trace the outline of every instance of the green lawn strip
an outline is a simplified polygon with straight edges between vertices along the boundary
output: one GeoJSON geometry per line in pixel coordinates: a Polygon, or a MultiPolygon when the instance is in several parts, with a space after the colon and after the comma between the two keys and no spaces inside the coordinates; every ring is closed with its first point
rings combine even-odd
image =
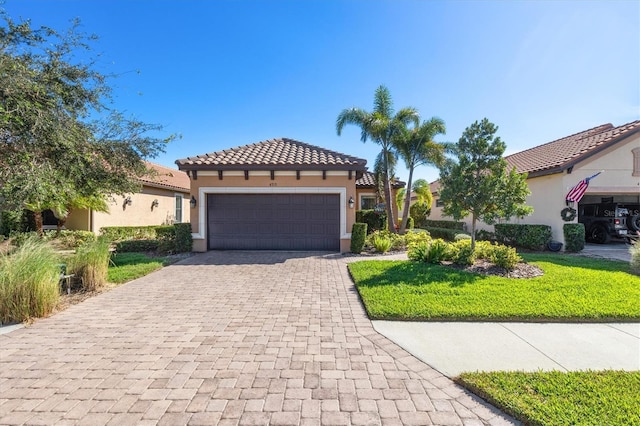
{"type": "Polygon", "coordinates": [[[120,284],[139,278],[161,268],[170,263],[165,257],[152,257],[142,253],[118,253],[112,257],[111,264],[108,270],[108,282],[120,284]]]}
{"type": "Polygon", "coordinates": [[[371,319],[431,320],[583,321],[640,320],[640,277],[629,273],[629,265],[623,262],[584,258],[570,255],[524,254],[524,259],[544,270],[544,277],[517,279],[469,273],[445,266],[408,261],[362,261],[349,264],[349,269],[371,319]]]}
{"type": "Polygon", "coordinates": [[[537,372],[533,373],[517,372],[465,373],[456,380],[470,390],[526,424],[535,425],[640,425],[640,371],[631,372],[608,370],[606,371],[555,372],[537,372]]]}

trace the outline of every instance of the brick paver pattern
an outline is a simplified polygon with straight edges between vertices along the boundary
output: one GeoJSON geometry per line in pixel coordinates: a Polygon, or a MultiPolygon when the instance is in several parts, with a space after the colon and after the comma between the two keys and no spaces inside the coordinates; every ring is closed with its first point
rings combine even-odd
{"type": "Polygon", "coordinates": [[[351,259],[337,254],[266,252],[211,252],[190,257],[179,263],[95,297],[30,326],[0,336],[0,424],[123,425],[402,425],[511,425],[514,421],[469,393],[373,330],[349,277],[346,262],[351,259]]]}

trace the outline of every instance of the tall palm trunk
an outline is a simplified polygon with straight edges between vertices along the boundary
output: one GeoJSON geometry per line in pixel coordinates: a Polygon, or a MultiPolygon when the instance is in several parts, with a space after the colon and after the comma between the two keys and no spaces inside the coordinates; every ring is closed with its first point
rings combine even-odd
{"type": "Polygon", "coordinates": [[[410,208],[411,198],[412,178],[413,172],[413,168],[409,168],[409,175],[407,184],[407,188],[405,196],[402,219],[400,226],[399,233],[404,234],[405,233],[408,221],[410,208]]]}
{"type": "Polygon", "coordinates": [[[384,146],[383,151],[384,157],[383,161],[384,167],[384,192],[385,204],[387,216],[387,223],[389,232],[396,233],[395,223],[395,219],[393,213],[393,207],[391,203],[391,180],[389,176],[388,157],[388,148],[384,146]]]}

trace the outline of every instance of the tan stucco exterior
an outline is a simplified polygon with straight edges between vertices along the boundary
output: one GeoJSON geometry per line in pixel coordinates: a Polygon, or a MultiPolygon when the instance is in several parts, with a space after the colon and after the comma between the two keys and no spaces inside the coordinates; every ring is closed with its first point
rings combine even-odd
{"type": "MultiPolygon", "coordinates": [[[[384,203],[384,199],[376,196],[376,190],[372,188],[368,188],[356,187],[356,195],[354,198],[357,210],[362,210],[362,197],[376,197],[378,203],[384,203]]],[[[391,191],[392,208],[395,221],[399,224],[399,211],[397,205],[395,201],[398,188],[392,188],[391,191]]]]}
{"type": "Polygon", "coordinates": [[[189,222],[189,203],[190,197],[189,193],[183,190],[158,188],[145,185],[139,193],[129,194],[125,197],[120,196],[110,196],[108,202],[109,212],[100,212],[88,210],[79,210],[71,212],[65,225],[67,229],[82,230],[88,230],[98,234],[102,227],[113,226],[143,226],[171,224],[176,222],[176,196],[181,196],[182,218],[181,222],[189,222]],[[131,197],[131,204],[125,206],[124,201],[126,197],[131,197]],[[158,205],[152,207],[154,200],[158,200],[158,205]]]}
{"type": "MultiPolygon", "coordinates": [[[[602,197],[614,197],[617,202],[640,203],[640,177],[634,167],[634,161],[633,150],[640,147],[640,134],[636,133],[627,140],[622,141],[574,165],[569,174],[568,170],[558,173],[526,179],[531,193],[526,203],[534,208],[533,214],[521,219],[512,219],[509,223],[543,224],[551,226],[553,239],[564,243],[563,226],[566,222],[561,219],[560,212],[566,207],[565,197],[569,190],[581,180],[602,171],[600,175],[591,181],[582,202],[600,202],[602,197]]],[[[438,193],[434,194],[430,219],[441,220],[452,220],[442,215],[442,208],[436,206],[438,193]]],[[[478,221],[477,229],[493,230],[493,226],[478,221]]],[[[470,219],[466,218],[467,228],[471,229],[470,219]]],[[[572,223],[578,223],[576,218],[572,223]]]]}
{"type": "Polygon", "coordinates": [[[291,193],[323,193],[340,195],[341,206],[340,219],[340,252],[346,252],[350,250],[351,229],[355,219],[356,206],[349,208],[348,201],[350,197],[357,197],[355,185],[355,173],[351,173],[351,179],[349,179],[350,172],[344,171],[326,171],[323,179],[323,172],[311,170],[300,171],[300,179],[297,180],[296,171],[276,170],[272,180],[270,171],[249,171],[247,180],[244,171],[224,171],[222,180],[216,170],[198,171],[196,179],[191,178],[191,193],[197,200],[196,208],[190,209],[190,216],[193,234],[193,250],[199,252],[207,251],[206,195],[214,193],[260,193],[264,194],[291,193]]]}

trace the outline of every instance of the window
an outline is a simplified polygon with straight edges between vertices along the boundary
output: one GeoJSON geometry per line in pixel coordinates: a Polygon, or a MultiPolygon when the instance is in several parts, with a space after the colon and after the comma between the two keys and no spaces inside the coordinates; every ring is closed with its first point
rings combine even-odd
{"type": "Polygon", "coordinates": [[[442,207],[444,206],[444,202],[440,199],[438,199],[440,198],[436,199],[436,207],[442,207]]]}
{"type": "Polygon", "coordinates": [[[363,210],[369,210],[374,209],[374,208],[376,204],[376,197],[371,195],[361,195],[360,200],[360,209],[363,210]]]}
{"type": "Polygon", "coordinates": [[[635,148],[632,150],[633,156],[633,171],[632,176],[640,176],[640,148],[635,148]]]}
{"type": "Polygon", "coordinates": [[[182,221],[182,216],[183,196],[176,193],[175,198],[175,220],[174,218],[175,223],[181,223],[182,221]]]}

